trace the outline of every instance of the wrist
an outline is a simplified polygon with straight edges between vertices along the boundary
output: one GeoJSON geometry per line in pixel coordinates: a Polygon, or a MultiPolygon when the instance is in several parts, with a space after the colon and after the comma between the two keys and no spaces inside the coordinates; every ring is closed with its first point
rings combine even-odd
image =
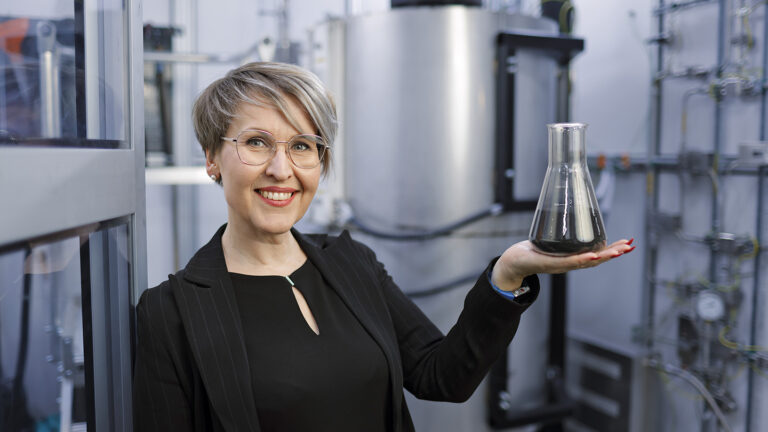
{"type": "Polygon", "coordinates": [[[491,270],[488,275],[488,281],[492,288],[501,296],[510,300],[516,300],[520,296],[529,292],[531,287],[523,286],[523,280],[522,278],[517,281],[508,281],[503,288],[497,285],[494,281],[493,271],[491,270]]]}
{"type": "Polygon", "coordinates": [[[508,275],[498,267],[498,261],[489,274],[489,280],[493,286],[498,288],[503,291],[513,291],[521,286],[525,277],[517,275],[508,275]]]}
{"type": "Polygon", "coordinates": [[[493,272],[491,272],[490,279],[492,285],[502,291],[513,291],[521,287],[523,282],[523,278],[521,277],[517,278],[498,280],[502,278],[497,278],[493,272]]]}

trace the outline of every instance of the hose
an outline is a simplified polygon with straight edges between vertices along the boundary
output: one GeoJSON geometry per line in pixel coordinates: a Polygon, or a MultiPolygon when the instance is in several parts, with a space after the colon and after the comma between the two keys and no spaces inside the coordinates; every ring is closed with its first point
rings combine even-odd
{"type": "Polygon", "coordinates": [[[431,288],[422,289],[411,291],[404,293],[410,298],[419,298],[431,296],[451,290],[467,283],[475,281],[478,278],[479,272],[467,275],[431,288]]]}
{"type": "Polygon", "coordinates": [[[679,368],[670,364],[661,364],[657,359],[645,359],[645,365],[647,366],[678,377],[691,384],[694,388],[700,392],[712,410],[726,432],[732,432],[731,428],[727,422],[723,413],[711,393],[699,379],[688,371],[679,368]]]}
{"type": "MultiPolygon", "coordinates": [[[[0,398],[9,398],[9,400],[0,400],[0,430],[19,431],[31,430],[33,422],[28,410],[26,393],[24,387],[24,382],[28,355],[30,320],[30,310],[32,275],[29,271],[24,273],[19,343],[14,375],[9,389],[0,388],[0,398]]],[[[31,248],[27,247],[25,251],[25,263],[31,254],[31,248]]]]}
{"type": "Polygon", "coordinates": [[[353,216],[346,222],[363,233],[379,238],[396,241],[417,241],[428,240],[440,237],[448,236],[458,229],[488,217],[495,216],[501,214],[503,210],[503,205],[499,203],[494,203],[488,208],[464,218],[458,221],[439,228],[413,233],[396,233],[380,231],[370,227],[366,224],[353,216]]]}

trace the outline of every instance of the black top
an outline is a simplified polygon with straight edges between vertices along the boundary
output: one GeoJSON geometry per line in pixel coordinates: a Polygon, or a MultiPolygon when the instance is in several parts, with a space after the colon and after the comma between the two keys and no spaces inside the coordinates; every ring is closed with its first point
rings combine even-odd
{"type": "Polygon", "coordinates": [[[289,277],[305,298],[317,323],[319,336],[309,327],[299,308],[292,291],[291,283],[284,276],[254,276],[230,273],[241,318],[261,431],[385,431],[391,416],[388,368],[382,351],[311,262],[307,261],[289,277]]]}

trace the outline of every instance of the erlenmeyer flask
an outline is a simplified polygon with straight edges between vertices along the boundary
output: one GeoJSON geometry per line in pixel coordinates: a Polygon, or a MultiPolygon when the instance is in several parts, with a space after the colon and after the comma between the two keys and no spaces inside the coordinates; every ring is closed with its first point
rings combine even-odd
{"type": "Polygon", "coordinates": [[[568,255],[598,250],[604,247],[606,243],[604,226],[586,161],[585,142],[586,123],[557,123],[547,125],[549,134],[549,160],[545,178],[529,235],[529,239],[540,252],[555,255],[568,255]]]}

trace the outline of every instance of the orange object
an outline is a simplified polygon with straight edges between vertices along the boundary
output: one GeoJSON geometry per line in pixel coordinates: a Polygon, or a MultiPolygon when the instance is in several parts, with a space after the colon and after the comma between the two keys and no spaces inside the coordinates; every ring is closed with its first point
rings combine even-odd
{"type": "Polygon", "coordinates": [[[19,18],[6,21],[0,23],[0,48],[6,52],[13,55],[21,55],[22,42],[27,35],[29,27],[29,18],[19,18]]]}
{"type": "Polygon", "coordinates": [[[624,169],[629,169],[631,165],[630,156],[626,153],[621,155],[621,164],[624,169]]]}
{"type": "Polygon", "coordinates": [[[597,160],[597,168],[601,170],[605,168],[607,163],[607,159],[605,155],[606,154],[599,154],[597,160]]]}

